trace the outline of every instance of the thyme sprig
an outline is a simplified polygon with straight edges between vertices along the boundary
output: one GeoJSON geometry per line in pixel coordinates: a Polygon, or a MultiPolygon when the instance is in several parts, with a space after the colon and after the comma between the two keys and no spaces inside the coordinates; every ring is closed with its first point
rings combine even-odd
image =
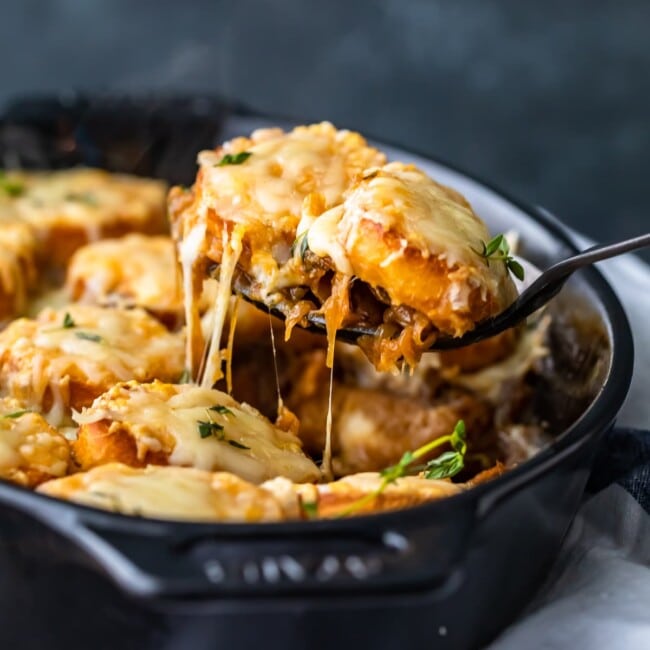
{"type": "Polygon", "coordinates": [[[238,441],[226,437],[225,426],[213,421],[210,411],[214,411],[223,415],[228,414],[234,416],[234,413],[226,407],[217,405],[206,409],[208,420],[198,421],[198,431],[201,438],[204,439],[213,436],[217,438],[217,440],[225,442],[233,447],[243,450],[248,450],[251,448],[238,441]]]}
{"type": "Polygon", "coordinates": [[[507,270],[513,274],[518,280],[523,281],[524,277],[524,270],[520,263],[511,255],[509,245],[506,238],[503,234],[498,234],[487,243],[482,241],[482,250],[480,251],[473,249],[475,253],[484,258],[487,266],[492,261],[499,261],[503,262],[507,270]]]}
{"type": "Polygon", "coordinates": [[[241,152],[233,154],[228,153],[224,155],[222,159],[218,162],[216,166],[234,165],[238,165],[243,163],[253,154],[250,152],[243,151],[245,152],[241,152]]]}
{"type": "Polygon", "coordinates": [[[20,182],[16,180],[9,178],[4,172],[0,170],[0,191],[3,191],[7,196],[15,198],[21,196],[25,191],[25,186],[20,182]]]}
{"type": "Polygon", "coordinates": [[[439,437],[412,451],[405,452],[397,464],[381,470],[380,475],[382,479],[379,485],[375,490],[355,501],[348,507],[338,514],[338,517],[345,517],[357,511],[375,500],[390,484],[394,483],[400,478],[412,473],[422,471],[426,479],[438,479],[449,478],[460,472],[464,466],[464,457],[467,449],[466,440],[466,428],[463,420],[459,420],[451,434],[439,437]],[[448,442],[452,449],[423,465],[413,466],[413,462],[426,455],[436,448],[448,442]]]}
{"type": "Polygon", "coordinates": [[[33,411],[27,409],[25,410],[21,410],[6,414],[2,415],[2,418],[11,419],[15,419],[19,418],[24,415],[33,411]]]}

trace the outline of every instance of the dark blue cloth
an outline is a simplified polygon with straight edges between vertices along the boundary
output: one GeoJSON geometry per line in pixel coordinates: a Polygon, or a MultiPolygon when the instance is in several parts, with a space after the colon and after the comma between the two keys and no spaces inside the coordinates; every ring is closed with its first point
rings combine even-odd
{"type": "Polygon", "coordinates": [[[599,448],[587,488],[587,492],[596,493],[615,482],[621,485],[636,499],[646,512],[650,513],[650,431],[620,428],[615,427],[606,434],[599,448]]]}

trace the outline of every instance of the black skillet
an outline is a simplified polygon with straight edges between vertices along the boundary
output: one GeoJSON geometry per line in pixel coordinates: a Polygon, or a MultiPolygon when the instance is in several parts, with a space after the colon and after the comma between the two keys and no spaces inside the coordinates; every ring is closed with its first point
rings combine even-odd
{"type": "MultiPolygon", "coordinates": [[[[535,409],[559,435],[551,446],[503,477],[454,497],[405,511],[342,520],[256,525],[190,524],[131,518],[58,501],[0,481],[0,648],[184,649],[297,648],[473,648],[486,643],[517,616],[546,577],[581,500],[600,438],[611,427],[630,384],[633,354],[629,325],[618,300],[597,269],[589,268],[574,276],[550,308],[556,317],[551,335],[553,357],[536,381],[535,409]]],[[[196,151],[265,122],[262,118],[210,98],[30,97],[9,105],[0,124],[0,164],[59,168],[81,163],[163,177],[186,184],[192,181],[196,151]]],[[[494,233],[516,228],[523,241],[523,255],[542,268],[577,251],[559,224],[451,167],[393,149],[391,154],[416,162],[466,195],[494,233]]]]}

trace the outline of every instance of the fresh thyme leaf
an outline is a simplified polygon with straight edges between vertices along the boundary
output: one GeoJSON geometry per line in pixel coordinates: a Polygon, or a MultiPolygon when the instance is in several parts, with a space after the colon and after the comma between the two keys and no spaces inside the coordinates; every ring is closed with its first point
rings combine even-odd
{"type": "Polygon", "coordinates": [[[76,337],[80,339],[89,341],[97,343],[101,343],[104,339],[99,335],[87,332],[80,331],[75,333],[76,337]]]}
{"type": "Polygon", "coordinates": [[[504,236],[502,234],[496,236],[492,239],[486,244],[484,242],[484,252],[483,256],[487,258],[493,255],[496,251],[500,249],[504,240],[504,236]]]}
{"type": "Polygon", "coordinates": [[[198,429],[201,439],[207,438],[213,435],[218,437],[222,437],[224,428],[223,426],[217,423],[209,421],[198,421],[198,429]]]}
{"type": "Polygon", "coordinates": [[[185,368],[181,374],[178,380],[179,385],[180,384],[188,384],[192,382],[192,378],[189,369],[185,368]]]}
{"type": "Polygon", "coordinates": [[[430,479],[440,479],[449,478],[460,472],[464,466],[464,459],[463,455],[455,451],[448,451],[427,463],[424,473],[425,478],[430,479]]]}
{"type": "Polygon", "coordinates": [[[519,281],[523,281],[525,273],[523,268],[521,264],[514,259],[511,258],[505,262],[508,269],[519,281]]]}
{"type": "Polygon", "coordinates": [[[229,415],[234,416],[234,413],[228,408],[224,406],[220,405],[216,405],[208,408],[210,411],[214,411],[220,414],[225,415],[229,415]]]}
{"type": "Polygon", "coordinates": [[[489,242],[481,242],[482,246],[482,251],[478,251],[473,249],[475,253],[484,258],[487,266],[492,261],[502,261],[506,267],[507,271],[511,273],[522,282],[524,278],[524,268],[514,258],[510,253],[510,249],[507,240],[503,234],[500,234],[491,239],[489,242]]]}
{"type": "Polygon", "coordinates": [[[75,322],[69,312],[66,312],[63,319],[63,323],[62,325],[63,329],[68,329],[73,328],[76,326],[75,322]]]}
{"type": "Polygon", "coordinates": [[[5,192],[9,196],[14,198],[20,196],[24,193],[25,189],[23,184],[15,180],[9,179],[4,172],[0,171],[0,190],[5,192]]]}
{"type": "Polygon", "coordinates": [[[3,415],[2,417],[8,419],[16,419],[24,415],[25,414],[33,412],[29,410],[20,410],[15,412],[14,412],[3,415]]]}
{"type": "Polygon", "coordinates": [[[425,478],[429,479],[438,478],[447,478],[455,475],[463,469],[466,450],[466,444],[465,439],[466,433],[464,421],[459,419],[451,434],[434,439],[414,451],[405,452],[398,463],[382,470],[379,473],[382,478],[378,488],[355,501],[337,515],[340,517],[344,517],[357,511],[373,501],[390,485],[413,470],[412,463],[416,460],[426,455],[435,448],[449,442],[453,451],[446,451],[438,457],[426,463],[424,468],[416,467],[425,471],[425,478]]]}
{"type": "Polygon", "coordinates": [[[227,442],[232,446],[238,449],[248,450],[251,448],[237,441],[232,439],[228,439],[227,442]]]}
{"type": "Polygon", "coordinates": [[[64,200],[74,202],[83,203],[90,206],[97,206],[98,204],[97,198],[92,194],[88,192],[73,192],[65,195],[64,200]]]}
{"type": "Polygon", "coordinates": [[[466,429],[465,425],[464,420],[459,420],[455,426],[450,438],[450,443],[453,449],[465,455],[466,449],[466,429]]]}
{"type": "Polygon", "coordinates": [[[317,518],[318,512],[318,503],[315,501],[301,501],[301,508],[304,513],[308,519],[313,519],[317,518]]]}
{"type": "Polygon", "coordinates": [[[245,151],[234,154],[225,154],[216,166],[235,165],[241,164],[247,160],[252,154],[245,151]]]}

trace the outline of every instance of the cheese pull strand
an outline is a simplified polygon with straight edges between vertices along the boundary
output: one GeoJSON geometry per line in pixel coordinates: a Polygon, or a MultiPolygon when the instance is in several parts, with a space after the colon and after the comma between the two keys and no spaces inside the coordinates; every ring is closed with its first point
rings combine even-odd
{"type": "Polygon", "coordinates": [[[204,388],[211,388],[217,381],[223,377],[222,367],[222,360],[220,348],[222,334],[232,290],[232,282],[236,266],[242,251],[242,240],[245,230],[243,226],[237,224],[230,235],[226,229],[223,230],[223,253],[219,273],[219,284],[214,306],[214,320],[211,337],[207,351],[207,359],[205,368],[200,379],[200,385],[204,388]]]}

